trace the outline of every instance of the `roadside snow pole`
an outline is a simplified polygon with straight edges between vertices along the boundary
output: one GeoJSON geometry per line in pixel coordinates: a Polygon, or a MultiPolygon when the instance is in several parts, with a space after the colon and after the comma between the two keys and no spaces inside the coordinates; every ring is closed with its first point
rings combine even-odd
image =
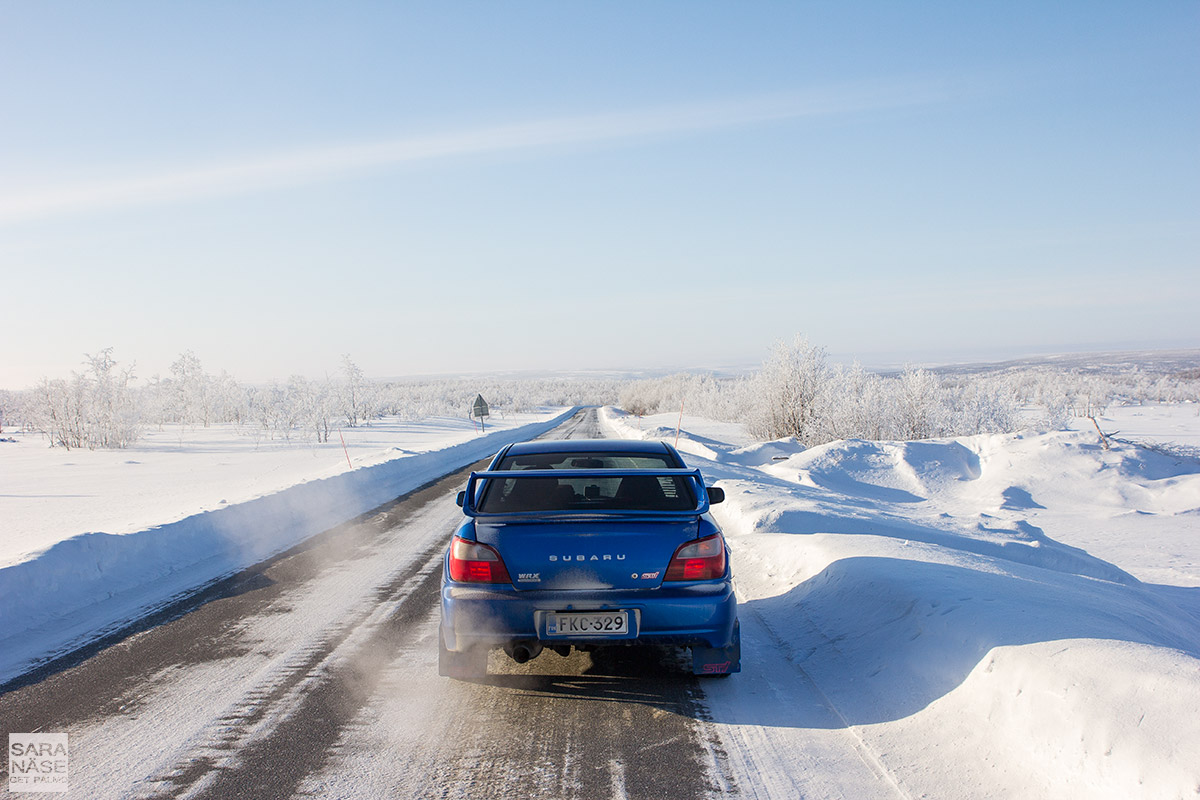
{"type": "Polygon", "coordinates": [[[353,466],[348,454],[348,449],[345,442],[343,433],[339,427],[339,434],[349,468],[353,470],[353,466]]]}
{"type": "Polygon", "coordinates": [[[677,448],[679,436],[680,436],[681,425],[684,406],[684,403],[681,399],[681,405],[678,422],[677,423],[677,428],[675,440],[675,447],[677,448]]]}

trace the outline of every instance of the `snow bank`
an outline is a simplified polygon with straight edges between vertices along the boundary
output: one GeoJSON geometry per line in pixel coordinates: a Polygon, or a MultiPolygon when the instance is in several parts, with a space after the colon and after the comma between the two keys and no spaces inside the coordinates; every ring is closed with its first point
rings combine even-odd
{"type": "Polygon", "coordinates": [[[19,675],[35,664],[162,605],[179,596],[286,549],[311,536],[357,516],[446,473],[492,455],[505,444],[534,437],[554,427],[575,412],[573,408],[537,423],[495,431],[449,447],[413,454],[310,481],[248,501],[189,516],[181,520],[125,534],[87,533],[58,542],[35,557],[0,570],[0,681],[19,675]]]}
{"type": "MultiPolygon", "coordinates": [[[[914,442],[839,441],[806,450],[791,439],[762,444],[726,443],[703,421],[680,431],[678,447],[688,460],[725,489],[727,502],[713,508],[730,541],[743,616],[760,621],[794,666],[797,686],[811,680],[911,796],[1174,798],[1200,794],[1200,462],[1125,444],[1105,451],[1093,431],[978,436],[914,442]]],[[[636,419],[608,409],[601,417],[616,435],[675,439],[674,417],[636,419]]]]}
{"type": "Polygon", "coordinates": [[[1197,755],[1200,751],[1200,691],[1195,657],[1160,647],[1111,640],[1069,639],[992,649],[957,689],[929,706],[913,724],[939,730],[946,739],[959,741],[958,750],[979,753],[990,761],[960,763],[958,776],[965,784],[989,780],[998,763],[1021,769],[1005,783],[1023,784],[1023,790],[1014,796],[1069,796],[1096,798],[1184,798],[1197,796],[1197,755]]]}

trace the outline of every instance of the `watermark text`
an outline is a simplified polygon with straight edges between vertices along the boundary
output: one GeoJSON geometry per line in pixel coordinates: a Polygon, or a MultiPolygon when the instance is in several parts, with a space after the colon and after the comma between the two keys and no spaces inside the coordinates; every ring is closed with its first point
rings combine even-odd
{"type": "Polygon", "coordinates": [[[68,772],[69,758],[68,733],[10,733],[8,750],[9,788],[10,792],[64,792],[68,790],[68,772]]]}

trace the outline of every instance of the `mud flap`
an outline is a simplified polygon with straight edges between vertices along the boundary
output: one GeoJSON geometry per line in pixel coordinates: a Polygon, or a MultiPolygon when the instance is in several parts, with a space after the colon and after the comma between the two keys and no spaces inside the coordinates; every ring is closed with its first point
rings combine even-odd
{"type": "Polygon", "coordinates": [[[439,632],[439,647],[438,672],[440,676],[463,680],[467,680],[485,677],[487,673],[488,651],[479,647],[460,652],[449,651],[446,647],[439,632]]]}
{"type": "Polygon", "coordinates": [[[728,646],[720,648],[692,647],[693,665],[693,673],[697,675],[710,676],[716,676],[727,675],[740,672],[740,622],[735,621],[733,634],[731,642],[728,646]]]}

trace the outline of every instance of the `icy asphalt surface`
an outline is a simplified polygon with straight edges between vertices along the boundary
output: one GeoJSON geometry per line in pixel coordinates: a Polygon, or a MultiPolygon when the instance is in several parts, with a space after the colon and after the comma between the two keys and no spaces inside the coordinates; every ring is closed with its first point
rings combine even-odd
{"type": "MultiPolygon", "coordinates": [[[[875,756],[770,630],[780,622],[743,614],[743,674],[711,682],[689,675],[686,658],[673,653],[618,649],[593,656],[576,652],[566,659],[548,651],[522,667],[494,652],[488,678],[471,684],[440,678],[436,673],[439,582],[443,549],[461,514],[452,499],[467,479],[463,470],[212,587],[203,597],[139,627],[144,628],[0,694],[0,732],[69,732],[71,790],[65,797],[112,798],[473,797],[524,798],[905,797],[875,756]]],[[[567,439],[603,436],[594,410],[582,412],[550,435],[567,439]]]]}

